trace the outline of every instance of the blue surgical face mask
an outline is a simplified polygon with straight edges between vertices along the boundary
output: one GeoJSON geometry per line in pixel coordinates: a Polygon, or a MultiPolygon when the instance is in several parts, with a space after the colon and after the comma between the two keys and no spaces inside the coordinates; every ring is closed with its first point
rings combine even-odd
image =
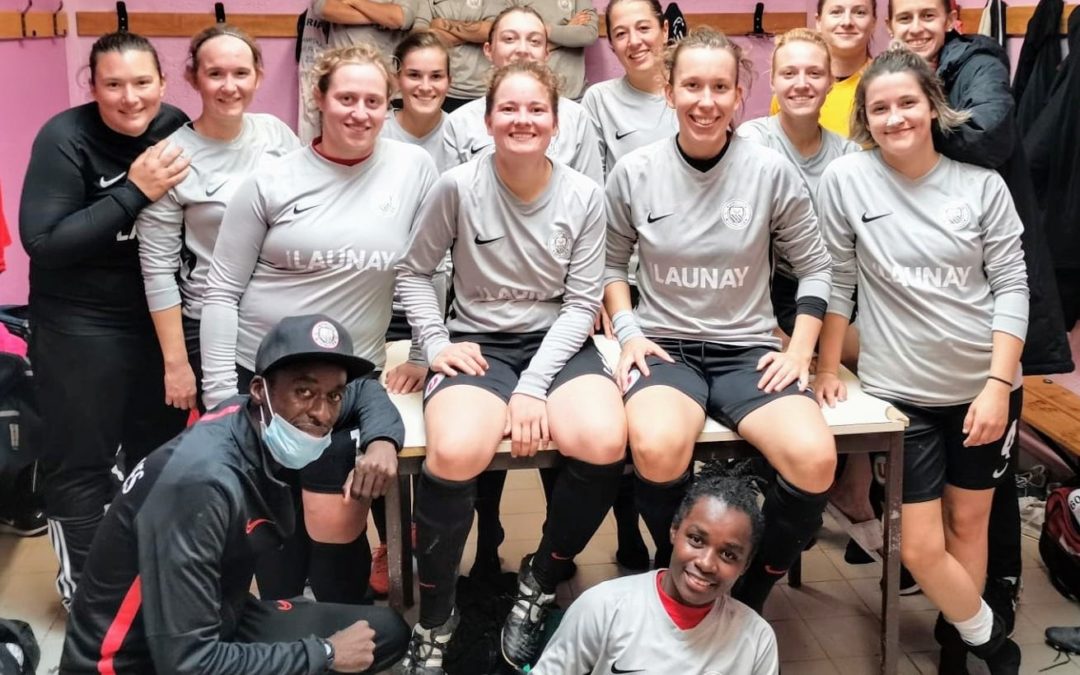
{"type": "Polygon", "coordinates": [[[277,414],[273,412],[267,391],[267,405],[271,414],[271,420],[268,425],[262,418],[262,437],[273,457],[279,464],[290,469],[299,470],[318,459],[331,444],[331,434],[318,437],[313,436],[296,427],[277,414]]]}

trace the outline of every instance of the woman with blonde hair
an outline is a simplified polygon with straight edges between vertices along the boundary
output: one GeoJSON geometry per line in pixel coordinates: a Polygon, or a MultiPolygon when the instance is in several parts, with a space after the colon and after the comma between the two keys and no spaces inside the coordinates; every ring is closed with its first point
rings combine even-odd
{"type": "MultiPolygon", "coordinates": [[[[275,162],[265,164],[241,183],[225,212],[207,281],[201,330],[205,401],[209,408],[248,388],[253,375],[255,351],[266,332],[284,316],[319,311],[337,319],[350,331],[356,355],[371,361],[381,371],[385,363],[385,334],[390,320],[394,281],[393,264],[404,250],[419,205],[437,176],[433,161],[421,148],[379,137],[387,112],[392,87],[388,67],[374,47],[359,45],[323,53],[313,70],[314,94],[322,113],[324,135],[275,162]]],[[[369,499],[385,494],[387,479],[395,472],[397,447],[383,438],[362,447],[347,433],[334,434],[331,448],[302,471],[284,474],[304,487],[302,503],[297,505],[297,531],[281,551],[259,560],[257,579],[262,597],[287,598],[300,594],[308,577],[319,600],[360,603],[366,590],[368,575],[362,568],[370,558],[364,533],[369,499]],[[378,467],[383,479],[358,486],[359,501],[340,497],[355,461],[378,467]]]]}

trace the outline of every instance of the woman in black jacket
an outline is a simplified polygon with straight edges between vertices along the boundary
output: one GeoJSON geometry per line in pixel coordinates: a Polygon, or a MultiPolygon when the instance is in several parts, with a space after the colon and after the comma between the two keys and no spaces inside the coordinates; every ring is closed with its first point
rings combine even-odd
{"type": "MultiPolygon", "coordinates": [[[[1024,226],[1022,239],[1030,289],[1030,321],[1022,359],[1024,375],[1070,372],[1073,368],[1058,293],[1028,165],[1015,115],[1015,106],[1009,83],[1009,61],[1006,52],[991,39],[980,35],[960,35],[952,30],[957,17],[948,0],[889,0],[888,27],[893,36],[930,62],[943,82],[951,108],[970,112],[970,119],[947,136],[935,132],[935,147],[949,158],[994,169],[1004,178],[1024,226]]],[[[995,612],[1005,619],[1008,632],[1012,632],[1021,571],[1020,522],[1014,481],[1006,479],[996,491],[989,525],[989,551],[985,597],[995,612]]],[[[939,619],[935,634],[943,645],[941,672],[963,672],[964,647],[957,634],[939,619]]],[[[1013,452],[1009,471],[1015,470],[1017,452],[1013,452]]]]}
{"type": "Polygon", "coordinates": [[[90,84],[94,101],[59,113],[44,125],[34,142],[21,200],[19,233],[30,258],[30,349],[45,428],[43,443],[44,492],[52,542],[60,563],[57,585],[65,605],[69,604],[98,523],[114,493],[110,470],[121,447],[128,468],[183,429],[187,413],[164,405],[163,363],[149,315],[139,263],[135,221],[140,211],[187,177],[189,161],[163,140],[189,119],[183,112],[162,102],[164,86],[157,54],[147,39],[127,32],[99,37],[90,53],[90,84]]]}

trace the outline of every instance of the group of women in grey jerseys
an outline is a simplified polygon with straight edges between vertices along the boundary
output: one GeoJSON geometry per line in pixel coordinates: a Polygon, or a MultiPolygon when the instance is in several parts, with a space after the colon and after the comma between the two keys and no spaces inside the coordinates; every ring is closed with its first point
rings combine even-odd
{"type": "MultiPolygon", "coordinates": [[[[530,456],[553,441],[567,460],[554,484],[539,549],[522,562],[514,605],[502,633],[503,655],[518,668],[536,663],[556,588],[616,498],[627,444],[634,462],[636,502],[655,542],[671,541],[673,518],[691,480],[690,454],[707,415],[721,418],[757,447],[778,473],[764,495],[765,534],[755,548],[733,557],[710,552],[674,585],[675,595],[690,600],[717,583],[719,565],[739,568],[733,595],[756,610],[819,528],[837,452],[819,407],[845,398],[838,367],[856,285],[863,336],[858,366],[875,394],[895,402],[912,420],[905,465],[903,560],[942,615],[937,632],[949,660],[975,653],[996,673],[1016,673],[1020,653],[980,594],[986,573],[990,496],[1013,449],[1027,311],[1020,219],[998,174],[940,156],[933,140],[961,130],[971,114],[951,108],[932,67],[950,38],[947,0],[892,0],[889,25],[908,48],[890,48],[860,73],[851,126],[864,151],[852,152],[813,124],[832,80],[828,46],[811,35],[792,35],[780,43],[771,72],[781,116],[750,139],[733,131],[750,79],[741,49],[721,34],[702,28],[664,52],[665,25],[655,0],[615,0],[607,9],[609,40],[627,75],[584,96],[592,125],[569,141],[598,158],[607,186],[549,156],[569,109],[547,61],[548,27],[534,10],[510,7],[493,18],[484,51],[497,68],[481,105],[492,149],[445,173],[432,137],[448,121],[438,110],[449,89],[452,61],[444,46],[418,35],[398,50],[396,68],[404,109],[393,114],[401,144],[384,133],[394,78],[376,49],[362,45],[325,52],[313,68],[314,96],[322,114],[322,135],[304,148],[277,121],[245,113],[263,73],[255,42],[226,25],[210,29],[193,40],[188,78],[203,98],[203,114],[170,137],[193,163],[185,180],[172,180],[137,220],[147,297],[164,358],[166,403],[183,408],[220,402],[240,387],[259,328],[300,310],[350,314],[358,296],[367,306],[346,323],[363,355],[380,364],[396,275],[406,290],[403,303],[426,360],[385,373],[392,391],[423,389],[428,451],[416,498],[421,606],[412,641],[396,673],[439,673],[458,620],[453,591],[480,475],[506,435],[516,456],[530,456]],[[791,327],[782,343],[770,298],[770,257],[773,246],[796,276],[791,327]],[[621,348],[617,363],[605,365],[589,335],[602,306],[621,348]],[[432,278],[448,250],[454,261],[452,318],[444,320],[432,278]],[[355,204],[306,218],[347,182],[355,204]],[[632,305],[626,268],[635,245],[640,254],[639,299],[632,305]],[[828,148],[839,155],[823,172],[800,166],[828,148]],[[906,346],[904,373],[888,364],[899,332],[906,346]],[[353,220],[381,222],[377,243],[353,220]],[[958,354],[969,367],[961,374],[942,367],[958,354]],[[819,358],[813,392],[808,387],[815,348],[819,358]]],[[[316,580],[353,575],[368,502],[341,499],[334,467],[311,467],[299,473],[301,529],[294,549],[260,567],[265,594],[297,595],[309,576],[319,598],[344,599],[316,580]]],[[[393,474],[393,458],[374,452],[363,458],[393,474]]],[[[386,490],[381,482],[363,489],[369,499],[386,490]]]]}

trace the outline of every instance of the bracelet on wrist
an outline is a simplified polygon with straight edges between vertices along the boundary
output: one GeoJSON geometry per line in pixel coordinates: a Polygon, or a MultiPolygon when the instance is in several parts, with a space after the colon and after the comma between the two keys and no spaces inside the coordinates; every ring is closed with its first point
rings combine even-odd
{"type": "Polygon", "coordinates": [[[1011,388],[1013,387],[1013,382],[1009,381],[1009,380],[992,375],[988,375],[987,379],[999,382],[1011,388]]]}

